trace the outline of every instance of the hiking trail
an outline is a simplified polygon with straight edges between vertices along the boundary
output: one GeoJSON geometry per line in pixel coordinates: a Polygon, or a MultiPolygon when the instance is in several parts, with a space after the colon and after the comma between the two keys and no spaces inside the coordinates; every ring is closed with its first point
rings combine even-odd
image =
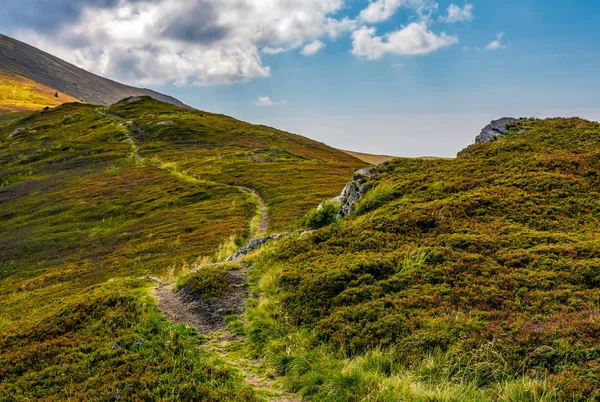
{"type": "MultiPolygon", "coordinates": [[[[159,282],[152,294],[160,311],[170,321],[195,327],[201,334],[212,337],[205,349],[215,352],[230,366],[239,370],[247,383],[270,401],[275,402],[302,402],[301,397],[281,391],[275,384],[274,380],[263,378],[255,373],[258,369],[259,365],[258,361],[246,359],[232,359],[227,350],[229,345],[240,338],[227,329],[225,317],[232,314],[242,316],[246,308],[246,302],[250,297],[247,287],[247,271],[250,267],[245,263],[236,262],[240,269],[227,272],[227,277],[232,289],[226,296],[211,300],[207,300],[193,296],[184,288],[173,291],[174,282],[159,282]]],[[[257,212],[260,216],[258,227],[255,233],[251,233],[250,242],[267,233],[270,224],[266,202],[258,190],[247,186],[216,182],[209,183],[235,188],[245,193],[249,193],[257,200],[259,208],[257,212]]],[[[127,120],[121,116],[106,111],[99,113],[111,116],[122,121],[132,129],[126,134],[126,140],[132,148],[133,155],[139,162],[146,163],[145,158],[140,155],[138,147],[144,144],[145,136],[144,130],[132,120],[127,120]],[[133,134],[138,135],[134,140],[133,134]]],[[[183,172],[177,171],[177,176],[188,181],[197,183],[206,182],[183,172]]],[[[165,164],[154,158],[152,165],[164,170],[168,170],[165,164]]]]}

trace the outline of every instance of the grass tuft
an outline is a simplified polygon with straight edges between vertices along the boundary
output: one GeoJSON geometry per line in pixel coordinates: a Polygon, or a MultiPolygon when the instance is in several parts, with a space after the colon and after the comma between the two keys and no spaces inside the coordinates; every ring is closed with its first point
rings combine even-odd
{"type": "Polygon", "coordinates": [[[182,288],[186,287],[190,293],[198,297],[206,299],[212,299],[221,297],[226,295],[232,286],[226,274],[230,271],[240,269],[236,263],[224,263],[222,264],[217,264],[205,265],[196,272],[187,276],[179,277],[174,290],[178,290],[182,288]]]}
{"type": "Polygon", "coordinates": [[[306,229],[319,229],[323,227],[327,226],[336,222],[337,220],[340,209],[340,205],[333,201],[325,201],[317,208],[309,212],[305,215],[303,219],[302,224],[306,229]]]}
{"type": "Polygon", "coordinates": [[[374,187],[368,190],[365,195],[357,201],[355,212],[358,216],[374,210],[382,206],[393,199],[395,194],[397,187],[394,183],[387,181],[382,181],[377,183],[374,187]]]}

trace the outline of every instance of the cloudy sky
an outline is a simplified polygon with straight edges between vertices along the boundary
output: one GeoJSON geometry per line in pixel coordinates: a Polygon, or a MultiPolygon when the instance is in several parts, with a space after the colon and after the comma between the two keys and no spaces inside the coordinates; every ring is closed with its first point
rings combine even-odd
{"type": "Polygon", "coordinates": [[[470,142],[490,119],[503,116],[574,115],[600,120],[600,1],[591,0],[171,0],[2,0],[0,11],[0,31],[38,47],[96,73],[129,84],[148,87],[173,95],[191,106],[293,131],[341,148],[403,156],[437,155],[452,156],[470,142]]]}

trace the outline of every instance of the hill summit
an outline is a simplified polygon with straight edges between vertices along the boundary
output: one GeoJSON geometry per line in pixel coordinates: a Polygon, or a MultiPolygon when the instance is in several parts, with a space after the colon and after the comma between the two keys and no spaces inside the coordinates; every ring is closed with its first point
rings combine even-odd
{"type": "Polygon", "coordinates": [[[162,94],[152,90],[133,87],[93,74],[32,46],[4,35],[0,34],[0,72],[23,77],[29,79],[86,103],[104,105],[110,105],[124,98],[132,96],[148,96],[164,102],[180,106],[187,106],[171,96],[162,94]]]}

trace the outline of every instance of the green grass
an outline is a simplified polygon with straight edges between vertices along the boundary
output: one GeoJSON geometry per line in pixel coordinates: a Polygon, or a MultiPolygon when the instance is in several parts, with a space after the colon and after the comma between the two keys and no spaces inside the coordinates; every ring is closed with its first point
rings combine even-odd
{"type": "MultiPolygon", "coordinates": [[[[325,401],[394,401],[402,400],[419,401],[552,401],[558,400],[556,391],[545,378],[512,377],[505,366],[494,361],[489,354],[485,365],[474,367],[466,362],[456,362],[449,354],[436,351],[415,362],[407,362],[404,355],[395,347],[376,347],[359,354],[349,354],[318,339],[315,332],[309,328],[298,328],[285,319],[286,313],[281,306],[279,294],[283,290],[280,284],[281,275],[285,270],[282,265],[272,263],[269,258],[262,255],[254,260],[252,291],[261,299],[249,303],[247,327],[239,331],[247,336],[244,352],[260,360],[266,375],[279,377],[286,388],[303,396],[306,400],[325,401]],[[493,385],[482,387],[480,382],[493,380],[493,385]]],[[[418,251],[412,254],[410,265],[423,262],[422,252],[418,251]]],[[[272,257],[277,248],[268,251],[272,257]]]]}
{"type": "MultiPolygon", "coordinates": [[[[203,339],[193,330],[164,321],[148,297],[149,284],[137,278],[155,276],[169,281],[188,273],[192,268],[227,257],[256,233],[257,197],[232,185],[261,183],[266,187],[272,178],[290,187],[289,192],[272,191],[295,206],[300,217],[323,197],[336,195],[338,182],[349,176],[357,164],[352,160],[338,163],[326,159],[338,155],[328,147],[285,133],[272,134],[272,129],[249,125],[218,114],[198,125],[204,114],[145,99],[140,102],[117,106],[113,109],[139,122],[149,134],[139,149],[145,161],[137,161],[125,139],[131,127],[122,120],[103,113],[102,107],[80,104],[65,104],[0,126],[0,322],[0,400],[114,400],[118,388],[123,400],[256,400],[256,394],[235,371],[202,348],[203,339]],[[294,182],[309,179],[289,176],[283,167],[308,170],[310,178],[324,183],[298,204],[291,191],[294,182]],[[238,169],[237,162],[258,165],[251,180],[236,179],[220,174],[218,170],[238,169]],[[175,133],[148,120],[151,113],[179,116],[180,130],[175,133]],[[8,136],[18,126],[25,130],[7,141],[8,136]],[[207,140],[214,144],[209,147],[198,145],[207,140]],[[143,337],[143,348],[136,344],[143,337]]],[[[272,207],[273,219],[281,227],[292,227],[300,218],[285,216],[286,208],[272,207]]],[[[206,294],[206,282],[197,280],[202,294],[206,294]]],[[[267,202],[273,204],[273,199],[266,193],[267,202]]]]}
{"type": "MultiPolygon", "coordinates": [[[[230,345],[234,354],[260,359],[262,372],[310,401],[583,401],[599,399],[600,363],[600,234],[600,125],[577,118],[522,122],[500,141],[471,146],[456,159],[396,159],[380,168],[353,216],[303,236],[291,235],[254,253],[247,317],[228,317],[228,327],[240,338],[230,345]]],[[[205,340],[193,330],[164,321],[149,298],[150,284],[139,278],[154,275],[191,288],[202,298],[220,297],[228,291],[227,273],[234,265],[218,264],[256,233],[257,197],[234,186],[240,185],[259,189],[268,207],[272,232],[297,229],[318,203],[338,194],[361,162],[322,144],[267,127],[250,125],[225,116],[178,108],[145,98],[135,102],[120,102],[108,111],[135,121],[146,133],[138,162],[126,140],[130,125],[92,105],[70,104],[34,114],[0,129],[0,399],[35,400],[97,400],[116,398],[116,389],[124,400],[256,400],[260,397],[235,370],[202,347],[205,340]],[[4,140],[17,127],[27,128],[10,140],[4,140]]]]}
{"type": "Polygon", "coordinates": [[[224,263],[222,264],[212,264],[203,266],[199,268],[198,272],[185,276],[180,277],[176,284],[176,290],[187,287],[190,294],[205,299],[212,299],[221,297],[226,295],[233,285],[230,282],[227,277],[227,272],[240,269],[237,263],[224,263]]]}
{"type": "Polygon", "coordinates": [[[169,401],[192,400],[219,401],[258,400],[235,371],[229,369],[216,355],[203,351],[199,346],[205,341],[193,330],[181,325],[174,325],[162,318],[148,294],[148,284],[135,279],[120,279],[89,288],[84,294],[71,295],[54,313],[30,318],[16,333],[2,334],[0,344],[3,352],[0,370],[0,400],[36,400],[53,401],[76,400],[115,400],[117,394],[124,400],[160,400],[169,401]]]}
{"type": "MultiPolygon", "coordinates": [[[[170,324],[161,318],[148,297],[148,285],[130,278],[153,275],[168,279],[188,270],[200,258],[213,258],[219,246],[232,236],[249,237],[249,223],[256,211],[255,200],[239,190],[219,184],[184,180],[170,170],[140,163],[130,156],[130,146],[124,141],[127,128],[118,120],[101,114],[92,106],[70,104],[34,115],[14,124],[28,129],[0,146],[0,215],[0,249],[0,337],[1,349],[0,399],[73,400],[115,399],[116,388],[125,400],[253,400],[254,394],[237,375],[214,356],[199,350],[201,340],[194,331],[170,324]],[[142,349],[135,343],[142,338],[146,339],[142,349]],[[111,347],[115,342],[123,346],[113,351],[111,347]]],[[[1,135],[6,138],[12,127],[7,127],[1,135]]]]}
{"type": "Polygon", "coordinates": [[[396,159],[384,167],[362,203],[370,206],[357,215],[302,237],[293,237],[270,247],[255,259],[253,293],[262,297],[248,312],[248,351],[265,360],[265,369],[282,376],[284,384],[313,401],[373,400],[542,401],[583,401],[599,399],[600,357],[599,285],[600,239],[597,229],[600,223],[600,125],[578,119],[553,119],[521,123],[506,138],[493,143],[473,145],[455,160],[396,159]]]}
{"type": "Polygon", "coordinates": [[[367,190],[366,194],[357,201],[355,213],[359,215],[363,214],[376,209],[382,206],[393,199],[396,187],[393,183],[383,181],[378,183],[372,188],[367,190]]]}
{"type": "Polygon", "coordinates": [[[313,210],[308,212],[304,217],[302,223],[303,226],[308,229],[318,229],[336,222],[337,220],[340,209],[340,205],[333,201],[325,201],[317,208],[313,210]]]}
{"type": "Polygon", "coordinates": [[[133,120],[147,133],[144,144],[139,150],[142,156],[155,156],[165,163],[176,163],[178,168],[200,179],[250,187],[259,190],[267,205],[270,221],[270,233],[297,229],[306,213],[324,200],[338,195],[355,170],[366,164],[343,152],[312,140],[268,127],[251,125],[226,116],[200,111],[183,109],[161,103],[145,97],[139,102],[129,103],[125,101],[111,107],[110,112],[133,120]],[[160,122],[173,122],[165,125],[160,122]]]}

